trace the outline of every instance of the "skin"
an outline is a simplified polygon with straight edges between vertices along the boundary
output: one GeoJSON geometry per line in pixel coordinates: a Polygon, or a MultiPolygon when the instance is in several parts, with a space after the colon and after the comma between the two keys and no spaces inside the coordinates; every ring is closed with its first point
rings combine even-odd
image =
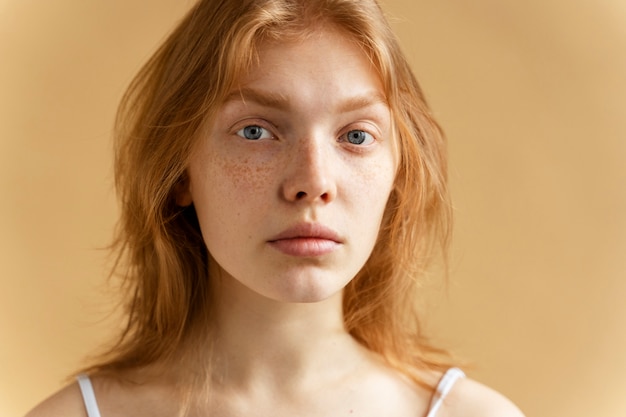
{"type": "MultiPolygon", "coordinates": [[[[361,50],[340,33],[323,27],[305,41],[263,45],[259,51],[260,63],[244,78],[198,141],[189,165],[187,187],[178,194],[179,205],[194,204],[211,258],[209,275],[216,295],[213,356],[214,360],[211,400],[192,409],[192,415],[231,416],[323,416],[346,415],[412,417],[425,415],[433,392],[414,385],[352,339],[343,326],[341,299],[343,288],[366,262],[376,240],[387,199],[392,189],[397,162],[392,137],[390,116],[378,76],[361,50]],[[361,145],[349,142],[354,139],[365,139],[361,145]]],[[[176,381],[152,380],[146,384],[129,386],[101,376],[92,378],[103,417],[173,415],[176,403],[171,394],[176,381]]],[[[437,416],[522,416],[503,396],[467,378],[457,383],[437,416]]],[[[86,416],[79,391],[74,383],[41,404],[29,416],[86,416]]],[[[424,372],[424,380],[435,386],[441,375],[424,372]]]]}
{"type": "Polygon", "coordinates": [[[262,62],[233,92],[196,148],[189,167],[189,191],[182,199],[195,204],[204,238],[224,287],[219,292],[234,290],[235,286],[225,281],[235,280],[249,290],[269,300],[291,303],[319,302],[333,296],[338,299],[342,289],[356,274],[368,258],[375,243],[386,203],[394,181],[396,165],[393,149],[390,115],[379,80],[360,51],[345,41],[326,52],[325,60],[321,63],[317,47],[328,47],[329,39],[319,39],[315,42],[281,45],[268,44],[258,52],[262,62]],[[332,239],[313,239],[315,231],[295,231],[299,239],[274,239],[292,228],[314,225],[331,229],[337,236],[332,239]],[[363,144],[353,144],[348,139],[349,134],[364,140],[363,144]],[[249,132],[255,133],[261,139],[251,140],[245,135],[252,137],[249,132]]]}

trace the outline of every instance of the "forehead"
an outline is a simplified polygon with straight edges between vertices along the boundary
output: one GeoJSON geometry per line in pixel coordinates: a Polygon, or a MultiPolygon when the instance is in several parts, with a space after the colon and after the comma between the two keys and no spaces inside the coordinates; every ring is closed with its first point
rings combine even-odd
{"type": "MultiPolygon", "coordinates": [[[[254,51],[255,57],[248,69],[236,82],[233,90],[238,91],[250,87],[272,92],[276,98],[285,98],[297,91],[298,96],[317,97],[322,93],[327,94],[327,99],[332,96],[373,95],[384,101],[386,96],[378,70],[362,47],[356,43],[352,37],[338,30],[324,28],[299,37],[292,36],[278,40],[270,40],[260,41],[254,51]]],[[[232,90],[229,96],[232,98],[232,90]]]]}

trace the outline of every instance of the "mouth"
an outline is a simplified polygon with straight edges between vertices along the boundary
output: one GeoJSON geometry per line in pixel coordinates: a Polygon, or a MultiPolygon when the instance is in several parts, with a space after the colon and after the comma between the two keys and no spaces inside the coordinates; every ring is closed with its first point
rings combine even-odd
{"type": "Polygon", "coordinates": [[[287,255],[299,257],[316,257],[331,253],[339,248],[343,243],[343,239],[333,230],[323,225],[316,223],[301,223],[289,228],[268,240],[268,244],[275,249],[287,255]]]}

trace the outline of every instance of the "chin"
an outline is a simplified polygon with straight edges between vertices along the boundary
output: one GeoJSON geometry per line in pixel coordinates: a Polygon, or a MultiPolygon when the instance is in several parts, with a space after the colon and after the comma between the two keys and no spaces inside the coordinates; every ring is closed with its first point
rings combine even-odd
{"type": "Polygon", "coordinates": [[[347,281],[341,280],[341,282],[329,282],[328,276],[323,277],[299,277],[296,279],[287,279],[282,287],[276,292],[272,298],[278,301],[289,303],[316,303],[325,301],[337,297],[341,297],[342,293],[347,281]]]}

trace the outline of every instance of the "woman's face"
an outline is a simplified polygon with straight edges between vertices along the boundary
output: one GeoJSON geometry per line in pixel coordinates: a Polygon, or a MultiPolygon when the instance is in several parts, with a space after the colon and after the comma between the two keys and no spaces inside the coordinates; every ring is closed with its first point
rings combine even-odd
{"type": "Polygon", "coordinates": [[[211,255],[212,269],[221,271],[221,275],[264,297],[282,302],[316,302],[340,293],[366,262],[376,242],[386,204],[394,183],[396,164],[389,108],[386,104],[380,80],[366,55],[346,37],[330,30],[323,30],[308,39],[297,42],[265,43],[258,51],[259,62],[230,94],[201,138],[193,153],[188,170],[189,186],[181,200],[195,205],[204,240],[211,255]]]}

